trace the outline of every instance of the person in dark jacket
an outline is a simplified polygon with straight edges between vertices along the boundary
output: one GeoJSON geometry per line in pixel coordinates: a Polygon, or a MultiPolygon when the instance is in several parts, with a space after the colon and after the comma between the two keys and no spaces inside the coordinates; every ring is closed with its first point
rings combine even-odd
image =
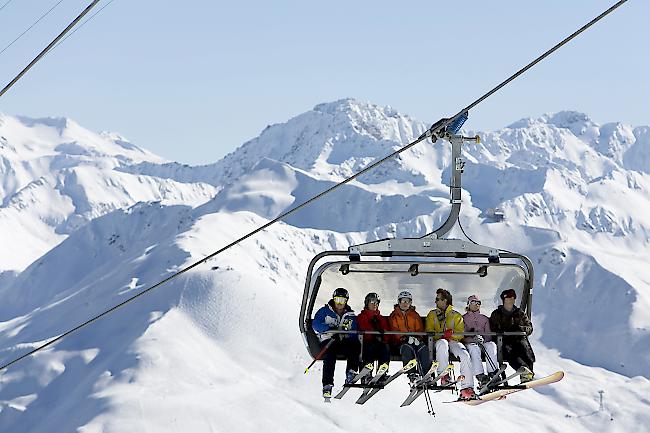
{"type": "Polygon", "coordinates": [[[329,398],[334,384],[334,376],[337,354],[343,354],[347,360],[346,383],[351,382],[357,373],[359,365],[359,359],[360,345],[356,334],[330,334],[325,332],[332,330],[357,330],[357,322],[355,314],[351,307],[347,305],[349,298],[349,292],[344,288],[337,288],[334,292],[331,300],[316,312],[312,325],[321,343],[321,348],[325,347],[333,338],[334,340],[323,355],[323,371],[322,375],[323,393],[323,398],[329,398]]]}
{"type": "Polygon", "coordinates": [[[517,370],[523,366],[529,371],[521,375],[521,379],[522,383],[532,380],[534,376],[533,369],[533,364],[535,361],[535,356],[527,336],[532,335],[533,329],[531,321],[525,313],[514,304],[517,296],[515,290],[511,289],[507,289],[502,292],[500,296],[503,304],[493,311],[490,317],[490,327],[493,332],[524,332],[526,336],[503,336],[503,359],[507,361],[513,369],[517,370]]]}
{"type": "MultiPolygon", "coordinates": [[[[383,334],[385,331],[389,330],[389,323],[387,317],[381,315],[379,308],[380,299],[377,293],[372,292],[367,294],[364,300],[364,308],[357,318],[358,329],[362,331],[377,331],[383,334]]],[[[362,357],[364,365],[376,361],[381,365],[385,363],[388,364],[390,360],[389,348],[386,336],[379,334],[368,334],[363,336],[363,349],[362,357]]]]}

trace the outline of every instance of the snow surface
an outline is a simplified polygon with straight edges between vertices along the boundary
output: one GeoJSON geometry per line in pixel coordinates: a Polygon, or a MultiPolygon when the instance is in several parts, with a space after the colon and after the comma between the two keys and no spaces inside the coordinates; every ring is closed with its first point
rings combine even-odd
{"type": "MultiPolygon", "coordinates": [[[[310,361],[296,324],[308,261],[318,252],[389,236],[419,236],[437,227],[447,214],[449,148],[441,143],[422,143],[390,163],[363,176],[333,194],[69,337],[53,347],[20,362],[0,374],[0,432],[251,431],[263,427],[270,431],[365,431],[388,432],[425,429],[547,432],[642,431],[650,422],[650,270],[644,262],[650,240],[650,155],[648,128],[614,123],[599,126],[583,113],[563,112],[520,120],[499,131],[480,133],[483,143],[466,145],[462,225],[474,241],[527,254],[536,266],[534,301],[536,372],[541,375],[563,369],[567,374],[563,382],[475,408],[440,403],[455,397],[434,393],[435,419],[426,415],[423,398],[407,408],[398,408],[408,389],[400,380],[361,408],[351,398],[323,406],[320,395],[320,363],[304,376],[303,369],[310,361]],[[484,217],[487,207],[504,208],[506,220],[498,224],[484,217]],[[604,396],[604,411],[598,411],[600,390],[604,396]]],[[[167,162],[114,133],[95,134],[66,119],[32,119],[0,115],[0,237],[6,247],[0,258],[0,359],[4,363],[205,256],[413,139],[428,126],[392,109],[347,99],[326,104],[266,130],[217,163],[196,167],[167,162]]],[[[337,387],[342,384],[343,366],[337,368],[337,387]]]]}

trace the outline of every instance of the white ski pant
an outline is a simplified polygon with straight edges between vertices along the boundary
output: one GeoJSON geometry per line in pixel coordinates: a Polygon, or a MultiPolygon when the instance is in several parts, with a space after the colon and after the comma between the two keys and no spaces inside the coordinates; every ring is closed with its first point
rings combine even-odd
{"type": "MultiPolygon", "coordinates": [[[[470,343],[465,345],[471,359],[473,375],[476,375],[485,373],[481,357],[481,349],[477,343],[470,343]]],[[[496,370],[498,366],[497,353],[497,347],[495,343],[491,341],[483,343],[486,352],[489,359],[486,359],[486,367],[488,374],[496,370]]]]}
{"type": "Polygon", "coordinates": [[[438,374],[440,374],[449,363],[449,352],[458,357],[460,361],[460,374],[464,376],[464,380],[460,382],[462,389],[474,386],[474,377],[472,373],[472,366],[470,356],[468,352],[463,344],[454,340],[448,341],[444,339],[436,340],[435,346],[436,354],[436,361],[439,363],[438,368],[438,374]]]}

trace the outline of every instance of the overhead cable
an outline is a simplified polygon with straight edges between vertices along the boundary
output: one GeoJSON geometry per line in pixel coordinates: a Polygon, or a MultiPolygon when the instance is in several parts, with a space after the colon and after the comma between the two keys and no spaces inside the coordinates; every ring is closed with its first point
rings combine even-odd
{"type": "Polygon", "coordinates": [[[445,120],[445,122],[435,124],[427,131],[429,136],[436,131],[431,130],[434,126],[438,129],[442,129],[451,123],[453,120],[467,112],[514,80],[564,45],[609,14],[626,2],[628,0],[620,0],[605,11],[580,28],[519,70],[470,104],[462,109],[455,115],[445,120]]]}
{"type": "Polygon", "coordinates": [[[6,2],[1,6],[0,7],[0,11],[2,11],[6,6],[10,4],[13,0],[9,0],[6,2]]]}
{"type": "Polygon", "coordinates": [[[69,37],[73,35],[79,30],[83,27],[97,15],[115,0],[110,0],[83,22],[76,27],[73,31],[68,34],[48,51],[48,54],[65,42],[69,37]]]}
{"type": "Polygon", "coordinates": [[[55,4],[46,12],[18,36],[10,43],[4,48],[0,51],[0,54],[2,54],[17,41],[37,24],[45,17],[51,13],[63,0],[60,0],[55,4]]]}
{"type": "Polygon", "coordinates": [[[0,97],[2,97],[18,80],[42,58],[56,43],[64,37],[66,33],[76,25],[100,0],[93,0],[80,15],[79,15],[45,48],[12,80],[0,91],[0,97]]]}

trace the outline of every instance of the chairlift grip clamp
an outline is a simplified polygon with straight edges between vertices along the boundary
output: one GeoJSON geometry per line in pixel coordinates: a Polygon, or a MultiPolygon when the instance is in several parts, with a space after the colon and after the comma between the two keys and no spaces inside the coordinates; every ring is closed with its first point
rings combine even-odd
{"type": "Polygon", "coordinates": [[[498,263],[500,262],[499,251],[496,249],[492,249],[491,247],[488,252],[488,262],[491,263],[498,263]]]}

